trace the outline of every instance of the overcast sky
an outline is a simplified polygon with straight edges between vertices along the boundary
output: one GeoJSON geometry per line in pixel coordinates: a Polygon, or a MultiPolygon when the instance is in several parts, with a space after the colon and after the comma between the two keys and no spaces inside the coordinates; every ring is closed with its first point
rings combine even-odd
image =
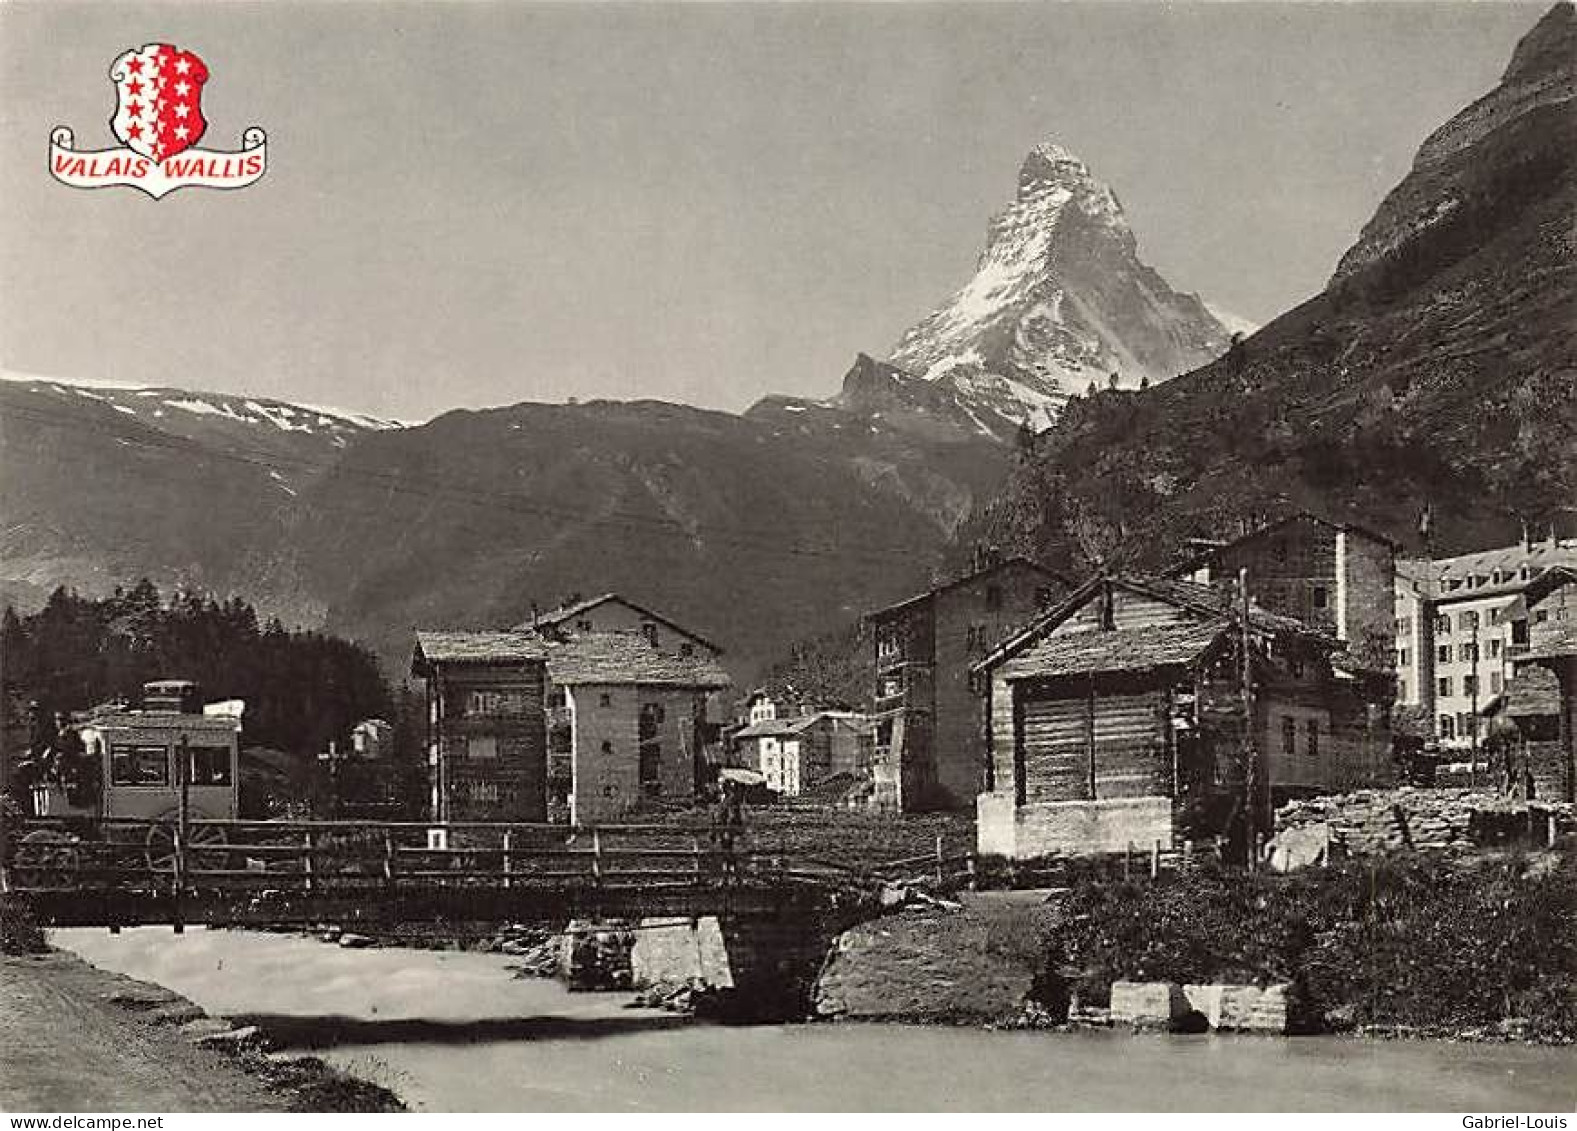
{"type": "Polygon", "coordinates": [[[1547,3],[869,5],[180,4],[99,6],[7,2],[0,19],[0,366],[68,378],[166,383],[334,404],[411,419],[452,407],[597,397],[653,397],[739,410],[764,393],[831,394],[857,350],[884,356],[901,332],[968,278],[990,215],[1010,199],[1019,160],[1038,141],[1052,138],[1079,153],[1123,200],[1145,256],[1176,287],[1260,322],[1315,292],[1429,131],[1490,87],[1547,3]],[[205,149],[236,149],[247,125],[268,131],[269,173],[239,193],[185,189],[156,202],[128,188],[83,192],[54,183],[45,166],[50,127],[72,125],[80,149],[110,148],[111,62],[123,49],[170,41],[207,61],[205,149]]]}

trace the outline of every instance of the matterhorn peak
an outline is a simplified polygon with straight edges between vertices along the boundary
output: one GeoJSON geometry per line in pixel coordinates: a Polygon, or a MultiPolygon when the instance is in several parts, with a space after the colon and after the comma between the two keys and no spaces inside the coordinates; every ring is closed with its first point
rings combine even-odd
{"type": "Polygon", "coordinates": [[[1097,184],[1085,162],[1071,151],[1054,142],[1048,141],[1038,145],[1025,157],[1019,172],[1019,195],[1021,199],[1027,194],[1053,187],[1074,188],[1097,184]]]}
{"type": "Polygon", "coordinates": [[[988,407],[992,412],[1042,428],[1065,401],[1091,383],[1129,388],[1160,382],[1212,360],[1229,345],[1228,333],[1197,296],[1178,293],[1138,258],[1137,242],[1114,192],[1074,152],[1049,139],[1034,147],[1021,163],[1015,199],[990,221],[986,245],[970,282],[901,338],[892,355],[893,365],[954,391],[963,401],[988,407]]]}

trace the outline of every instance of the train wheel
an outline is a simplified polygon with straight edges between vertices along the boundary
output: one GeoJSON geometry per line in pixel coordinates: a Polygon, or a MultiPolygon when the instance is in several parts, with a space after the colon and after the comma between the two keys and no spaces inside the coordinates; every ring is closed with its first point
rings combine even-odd
{"type": "Polygon", "coordinates": [[[20,887],[33,889],[72,887],[76,883],[80,866],[78,839],[70,833],[53,829],[39,829],[26,834],[17,845],[13,862],[13,874],[20,887]]]}
{"type": "Polygon", "coordinates": [[[147,863],[150,871],[159,874],[170,874],[174,872],[175,856],[174,848],[175,840],[175,827],[170,824],[157,824],[149,826],[146,836],[145,846],[147,863]]]}
{"type": "MultiPolygon", "coordinates": [[[[221,867],[228,861],[226,832],[222,827],[203,824],[195,824],[190,827],[185,866],[190,870],[221,867]]],[[[175,862],[174,848],[176,823],[172,821],[149,826],[145,844],[147,864],[152,872],[163,875],[173,874],[175,862]]]]}
{"type": "Polygon", "coordinates": [[[204,824],[197,824],[190,827],[189,846],[187,865],[190,870],[223,869],[229,865],[228,839],[223,827],[204,824]]]}

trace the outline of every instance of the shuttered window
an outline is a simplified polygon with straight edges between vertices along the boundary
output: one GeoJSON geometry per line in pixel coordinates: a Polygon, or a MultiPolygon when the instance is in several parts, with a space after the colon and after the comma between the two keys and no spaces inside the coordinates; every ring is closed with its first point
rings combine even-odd
{"type": "Polygon", "coordinates": [[[1079,800],[1089,798],[1089,775],[1086,739],[1086,703],[1077,699],[1031,699],[1024,703],[1021,725],[1022,760],[1019,795],[1022,802],[1079,800]]]}
{"type": "Polygon", "coordinates": [[[1144,694],[1096,697],[1094,717],[1096,798],[1149,796],[1169,793],[1170,761],[1165,755],[1161,695],[1153,692],[1144,694]]]}
{"type": "Polygon", "coordinates": [[[1092,703],[1088,697],[1023,697],[1019,709],[1015,792],[1020,803],[1163,795],[1171,792],[1171,763],[1166,749],[1163,697],[1157,692],[1127,695],[1097,695],[1092,703]]]}

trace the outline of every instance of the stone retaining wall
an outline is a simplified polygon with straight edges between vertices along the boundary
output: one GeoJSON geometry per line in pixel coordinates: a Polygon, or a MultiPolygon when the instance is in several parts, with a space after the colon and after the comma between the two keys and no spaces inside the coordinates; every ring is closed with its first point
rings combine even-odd
{"type": "Polygon", "coordinates": [[[1440,851],[1467,851],[1505,841],[1546,845],[1552,818],[1557,840],[1577,834],[1577,815],[1571,802],[1521,801],[1484,790],[1403,787],[1385,790],[1369,790],[1295,800],[1275,811],[1275,832],[1327,828],[1333,850],[1358,857],[1410,848],[1440,851]]]}

